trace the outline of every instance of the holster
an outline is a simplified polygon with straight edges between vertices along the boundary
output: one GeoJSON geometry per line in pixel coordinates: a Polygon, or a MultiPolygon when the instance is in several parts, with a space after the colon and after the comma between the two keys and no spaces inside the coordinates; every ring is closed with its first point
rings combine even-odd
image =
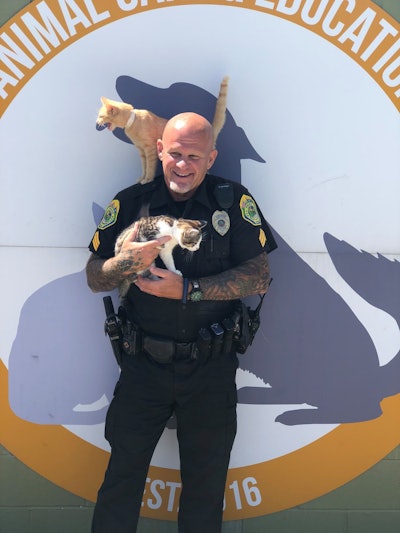
{"type": "Polygon", "coordinates": [[[109,336],[109,337],[114,355],[119,366],[121,365],[121,346],[120,346],[122,334],[121,327],[121,323],[118,315],[114,311],[113,303],[110,295],[103,298],[106,315],[106,319],[104,324],[104,328],[105,334],[109,336]]]}
{"type": "Polygon", "coordinates": [[[142,349],[142,337],[140,328],[135,324],[128,319],[126,311],[124,307],[120,306],[118,311],[118,315],[120,320],[122,336],[121,334],[121,346],[123,351],[128,355],[134,355],[142,349]]]}
{"type": "Polygon", "coordinates": [[[235,322],[234,335],[234,345],[237,352],[243,355],[252,343],[260,325],[260,312],[265,294],[262,295],[260,295],[260,301],[258,305],[255,309],[251,309],[242,301],[239,303],[234,315],[233,320],[235,322]]]}

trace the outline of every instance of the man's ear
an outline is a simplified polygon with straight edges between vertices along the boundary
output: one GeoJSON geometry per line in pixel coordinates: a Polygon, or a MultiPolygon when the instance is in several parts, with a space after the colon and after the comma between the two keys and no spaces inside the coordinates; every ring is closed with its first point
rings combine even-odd
{"type": "Polygon", "coordinates": [[[158,139],[157,142],[157,150],[159,159],[162,160],[163,145],[161,139],[158,139]]]}
{"type": "Polygon", "coordinates": [[[209,155],[209,159],[207,167],[207,169],[210,169],[214,163],[218,154],[218,151],[215,149],[211,151],[209,155]]]}

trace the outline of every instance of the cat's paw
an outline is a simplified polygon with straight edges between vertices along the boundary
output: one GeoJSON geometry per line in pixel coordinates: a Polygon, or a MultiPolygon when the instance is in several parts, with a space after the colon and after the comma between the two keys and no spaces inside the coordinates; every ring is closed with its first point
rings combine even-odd
{"type": "Polygon", "coordinates": [[[181,271],[177,270],[173,271],[180,276],[183,277],[183,275],[181,271]]]}

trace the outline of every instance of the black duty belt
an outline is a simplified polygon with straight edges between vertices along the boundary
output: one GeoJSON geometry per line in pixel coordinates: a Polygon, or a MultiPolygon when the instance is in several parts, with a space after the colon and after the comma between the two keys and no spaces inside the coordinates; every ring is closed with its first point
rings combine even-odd
{"type": "Polygon", "coordinates": [[[118,313],[115,313],[110,295],[103,298],[106,312],[105,331],[109,336],[117,362],[120,364],[122,352],[129,355],[134,355],[144,351],[158,363],[169,363],[175,360],[197,360],[204,361],[211,357],[217,357],[231,353],[235,351],[243,355],[252,342],[260,324],[260,311],[264,296],[263,294],[256,309],[252,310],[242,302],[237,306],[233,315],[198,331],[197,340],[192,342],[182,342],[169,338],[149,335],[129,320],[125,308],[120,306],[118,313]]]}
{"type": "Polygon", "coordinates": [[[181,342],[170,338],[153,335],[148,334],[130,322],[125,320],[122,327],[122,340],[121,345],[124,352],[129,355],[135,355],[141,352],[144,352],[157,362],[165,364],[174,361],[195,361],[197,360],[204,361],[211,357],[218,357],[225,354],[231,353],[233,349],[233,326],[230,331],[226,331],[216,323],[209,328],[202,328],[198,333],[197,340],[192,342],[181,342]]]}
{"type": "Polygon", "coordinates": [[[200,356],[199,350],[196,342],[178,342],[172,339],[168,338],[147,335],[143,333],[142,336],[142,349],[156,361],[160,363],[169,363],[175,360],[197,360],[200,356]]]}

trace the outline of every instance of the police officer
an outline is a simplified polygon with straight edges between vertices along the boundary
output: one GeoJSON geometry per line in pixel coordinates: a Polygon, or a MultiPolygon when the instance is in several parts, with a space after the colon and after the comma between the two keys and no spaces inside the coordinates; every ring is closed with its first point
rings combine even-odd
{"type": "Polygon", "coordinates": [[[108,291],[117,287],[121,280],[147,267],[157,258],[155,267],[150,269],[159,279],[138,277],[131,287],[124,303],[128,319],[137,326],[139,340],[131,352],[122,356],[120,377],[106,419],[106,437],[111,447],[111,455],[104,481],[99,491],[92,524],[92,533],[132,533],[136,530],[147,473],[153,451],[172,413],[176,414],[181,470],[182,489],[179,503],[178,528],[180,533],[217,533],[221,531],[224,490],[230,454],[236,432],[236,394],[235,375],[238,363],[233,344],[221,350],[222,323],[233,315],[238,300],[249,295],[266,293],[270,279],[267,254],[272,244],[268,227],[255,201],[243,186],[208,174],[216,158],[212,127],[205,118],[192,112],[174,116],[167,124],[157,147],[164,174],[146,185],[137,184],[118,193],[106,210],[89,247],[92,253],[86,267],[88,285],[94,291],[108,291]],[[135,232],[125,241],[119,254],[114,256],[114,244],[119,232],[145,214],[205,220],[207,224],[200,249],[190,256],[177,246],[174,251],[175,266],[184,276],[167,271],[158,257],[159,247],[170,238],[165,237],[145,243],[134,242],[135,232]]]}

